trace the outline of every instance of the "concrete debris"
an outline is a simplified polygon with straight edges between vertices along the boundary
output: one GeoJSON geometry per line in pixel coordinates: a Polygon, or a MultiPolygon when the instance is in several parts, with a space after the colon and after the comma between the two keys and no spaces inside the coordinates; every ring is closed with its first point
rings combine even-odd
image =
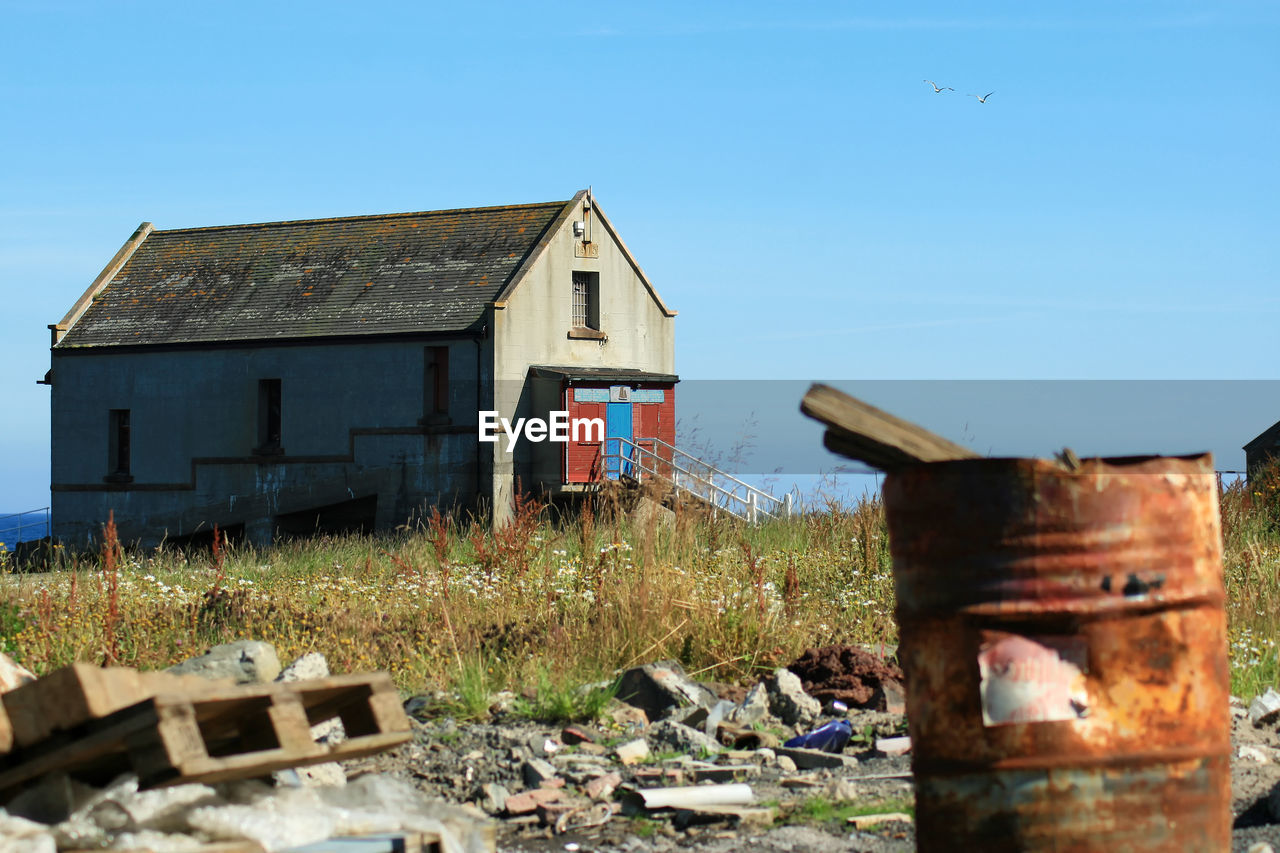
{"type": "Polygon", "coordinates": [[[331,673],[326,659],[322,653],[314,652],[300,657],[287,666],[276,676],[275,680],[283,682],[303,681],[312,679],[328,677],[331,673]]]}
{"type": "Polygon", "coordinates": [[[519,815],[530,814],[536,811],[539,805],[562,799],[566,795],[562,790],[547,788],[537,788],[507,797],[505,804],[506,812],[511,815],[519,815]]]}
{"type": "Polygon", "coordinates": [[[1250,761],[1261,764],[1269,763],[1270,759],[1265,751],[1255,746],[1247,745],[1241,745],[1237,751],[1237,757],[1243,760],[1250,761]]]}
{"type": "Polygon", "coordinates": [[[717,696],[703,685],[687,677],[681,665],[675,661],[662,661],[630,669],[621,676],[616,694],[617,699],[644,711],[649,720],[656,720],[666,715],[669,710],[692,706],[710,709],[719,701],[717,696]]]}
{"type": "Polygon", "coordinates": [[[727,719],[731,722],[746,726],[764,722],[769,715],[769,695],[767,685],[763,682],[759,682],[750,689],[744,699],[729,712],[727,719]]]}
{"type": "MultiPolygon", "coordinates": [[[[345,772],[338,762],[327,762],[322,764],[279,771],[274,774],[277,785],[308,787],[342,785],[347,781],[345,772]]],[[[291,683],[326,678],[331,674],[326,659],[322,653],[314,652],[302,656],[283,669],[274,680],[278,682],[291,683]]],[[[311,736],[318,744],[336,744],[346,739],[345,730],[340,718],[335,717],[311,727],[311,736]]]]}
{"type": "Polygon", "coordinates": [[[1249,707],[1248,714],[1251,722],[1256,728],[1275,724],[1280,718],[1280,694],[1273,687],[1268,687],[1265,693],[1255,698],[1249,707]]]}
{"type": "Polygon", "coordinates": [[[904,736],[899,737],[885,738],[878,738],[875,742],[875,749],[879,752],[883,754],[892,756],[903,755],[907,753],[911,750],[911,741],[910,737],[904,736]]]}
{"type": "Polygon", "coordinates": [[[183,662],[166,670],[172,674],[195,675],[208,679],[231,678],[236,684],[272,682],[281,672],[281,667],[274,647],[265,641],[243,640],[216,646],[203,655],[183,662]]]}
{"type": "Polygon", "coordinates": [[[769,692],[769,710],[787,726],[810,726],[821,714],[821,703],[806,693],[803,688],[799,677],[787,669],[779,668],[766,684],[769,692]]]}
{"type": "Polygon", "coordinates": [[[502,813],[506,810],[507,801],[510,796],[508,789],[504,786],[496,783],[485,783],[481,788],[481,796],[479,802],[480,808],[488,814],[495,815],[502,813]]]}
{"type": "Polygon", "coordinates": [[[345,788],[275,790],[259,782],[236,782],[210,786],[195,784],[140,791],[137,776],[129,775],[87,793],[66,818],[52,825],[13,816],[0,809],[0,851],[39,851],[99,849],[177,851],[206,849],[202,845],[218,842],[253,842],[265,851],[280,851],[341,836],[417,832],[450,853],[480,853],[494,849],[493,826],[462,807],[428,801],[405,782],[380,775],[365,776],[345,788]]]}
{"type": "Polygon", "coordinates": [[[615,748],[614,753],[621,763],[628,766],[638,763],[648,757],[650,752],[647,740],[639,739],[622,744],[615,748]]]}
{"type": "Polygon", "coordinates": [[[713,755],[722,751],[722,745],[715,739],[694,728],[669,720],[661,720],[650,727],[647,735],[650,742],[659,751],[667,749],[688,755],[713,755]]]}
{"type": "Polygon", "coordinates": [[[554,787],[548,784],[557,779],[557,769],[546,760],[534,758],[522,763],[522,775],[524,783],[528,788],[549,787],[554,787]]]}
{"type": "Polygon", "coordinates": [[[617,772],[611,772],[604,775],[596,777],[586,784],[584,791],[588,797],[594,800],[607,800],[622,783],[622,777],[617,772]]]}

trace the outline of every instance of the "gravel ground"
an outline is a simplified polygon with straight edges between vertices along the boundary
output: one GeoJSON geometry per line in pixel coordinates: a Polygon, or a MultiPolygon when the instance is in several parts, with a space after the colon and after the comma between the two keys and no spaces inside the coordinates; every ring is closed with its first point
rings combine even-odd
{"type": "MultiPolygon", "coordinates": [[[[486,804],[499,823],[499,850],[508,853],[552,851],[724,851],[914,851],[914,835],[911,823],[889,822],[858,833],[838,819],[818,820],[805,816],[804,804],[816,800],[864,805],[910,802],[910,756],[884,756],[863,742],[845,750],[850,766],[834,769],[792,770],[769,750],[724,752],[714,762],[745,767],[757,803],[774,807],[780,819],[771,827],[751,827],[726,818],[681,828],[670,813],[640,819],[616,813],[600,825],[558,833],[535,815],[506,817],[491,799],[486,804]]],[[[416,741],[397,751],[349,765],[348,773],[385,772],[411,779],[424,793],[454,802],[485,806],[485,783],[503,785],[512,795],[526,789],[521,768],[538,757],[556,768],[556,777],[564,779],[564,799],[587,807],[591,803],[580,793],[593,777],[617,771],[625,787],[658,784],[643,777],[661,767],[688,775],[702,765],[662,743],[649,744],[658,759],[625,768],[609,754],[618,743],[642,735],[642,729],[613,726],[586,727],[606,754],[588,756],[581,747],[559,745],[562,729],[510,719],[484,724],[458,724],[448,718],[415,723],[416,741]]],[[[1273,728],[1255,730],[1239,707],[1233,719],[1233,851],[1244,853],[1256,842],[1268,842],[1280,850],[1280,824],[1267,807],[1268,794],[1280,783],[1280,739],[1273,728]]],[[[901,732],[903,719],[887,713],[850,711],[855,732],[870,726],[879,737],[901,732]]]]}

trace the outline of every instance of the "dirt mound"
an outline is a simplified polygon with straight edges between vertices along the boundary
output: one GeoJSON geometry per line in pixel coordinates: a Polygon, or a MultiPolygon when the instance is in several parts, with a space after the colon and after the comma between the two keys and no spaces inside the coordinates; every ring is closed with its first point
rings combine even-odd
{"type": "Polygon", "coordinates": [[[902,694],[903,673],[898,666],[858,647],[846,645],[832,645],[819,648],[809,648],[795,661],[787,667],[801,679],[805,691],[821,702],[840,701],[852,707],[886,710],[886,704],[896,704],[902,694]]]}

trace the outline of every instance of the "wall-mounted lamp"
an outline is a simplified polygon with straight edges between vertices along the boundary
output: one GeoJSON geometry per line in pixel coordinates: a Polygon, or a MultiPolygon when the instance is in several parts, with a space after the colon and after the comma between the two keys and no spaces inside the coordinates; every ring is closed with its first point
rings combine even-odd
{"type": "Polygon", "coordinates": [[[581,238],[585,233],[585,222],[580,220],[573,222],[573,232],[575,237],[581,238]]]}

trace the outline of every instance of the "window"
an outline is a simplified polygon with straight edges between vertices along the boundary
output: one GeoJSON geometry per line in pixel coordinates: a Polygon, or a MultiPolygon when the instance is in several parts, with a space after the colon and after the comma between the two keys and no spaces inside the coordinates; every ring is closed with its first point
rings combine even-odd
{"type": "Polygon", "coordinates": [[[599,297],[599,273],[576,271],[573,273],[572,310],[572,326],[576,329],[600,330],[599,297]]]}
{"type": "Polygon", "coordinates": [[[258,388],[258,445],[253,452],[258,455],[271,454],[283,454],[283,449],[281,443],[282,427],[281,382],[280,378],[259,379],[258,388]]]}
{"type": "Polygon", "coordinates": [[[130,410],[126,409],[109,410],[108,465],[108,474],[106,479],[111,482],[131,482],[133,478],[130,473],[131,459],[130,410]]]}
{"type": "Polygon", "coordinates": [[[424,364],[423,417],[421,423],[426,424],[448,423],[449,419],[449,346],[431,346],[424,349],[424,364]]]}

